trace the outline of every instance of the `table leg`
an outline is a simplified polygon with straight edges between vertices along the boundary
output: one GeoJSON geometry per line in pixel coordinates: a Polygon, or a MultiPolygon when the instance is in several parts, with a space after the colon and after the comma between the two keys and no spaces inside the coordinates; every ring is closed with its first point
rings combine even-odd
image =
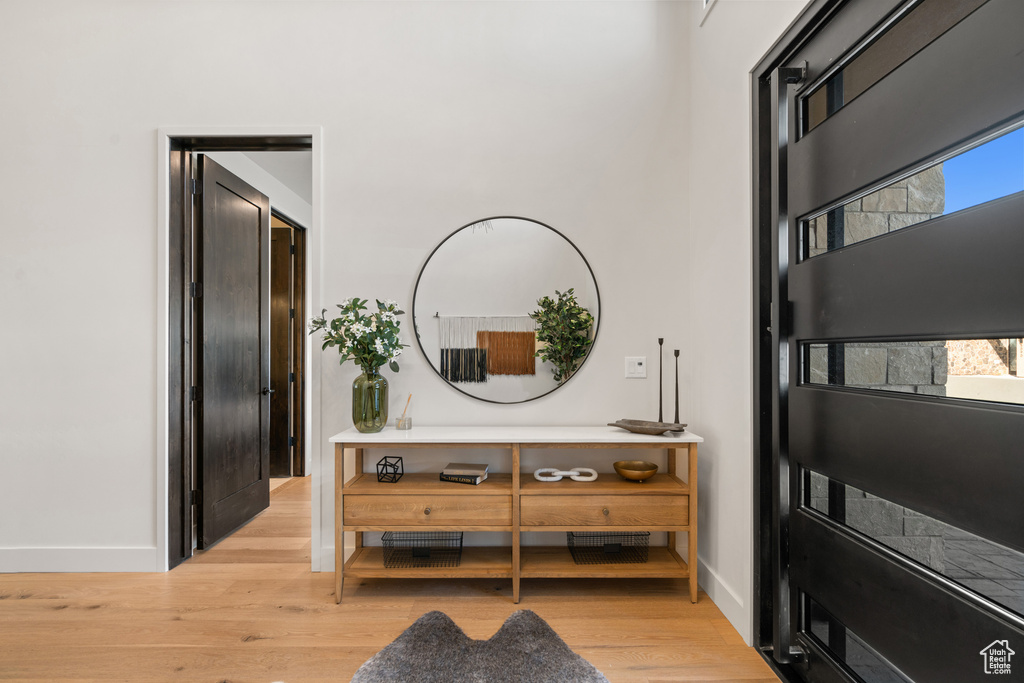
{"type": "MultiPolygon", "coordinates": [[[[667,460],[666,469],[668,474],[673,477],[676,477],[677,473],[677,457],[678,453],[676,448],[667,448],[667,460]]],[[[668,532],[667,537],[667,546],[672,550],[678,552],[676,547],[677,539],[676,532],[668,532]]]]}
{"type": "Polygon", "coordinates": [[[338,442],[335,446],[335,466],[334,470],[335,492],[334,502],[335,510],[335,581],[336,604],[340,604],[342,600],[342,594],[344,579],[344,543],[342,493],[344,485],[344,444],[338,442]]]}
{"type": "Polygon", "coordinates": [[[512,464],[511,468],[512,478],[512,578],[513,600],[516,605],[520,602],[521,547],[520,538],[520,525],[521,521],[520,508],[520,444],[512,444],[512,464]]]}
{"type": "Polygon", "coordinates": [[[696,603],[698,599],[698,584],[697,580],[698,568],[698,488],[697,443],[690,443],[688,450],[688,483],[690,491],[689,500],[689,521],[688,544],[689,586],[691,602],[696,603]]]}

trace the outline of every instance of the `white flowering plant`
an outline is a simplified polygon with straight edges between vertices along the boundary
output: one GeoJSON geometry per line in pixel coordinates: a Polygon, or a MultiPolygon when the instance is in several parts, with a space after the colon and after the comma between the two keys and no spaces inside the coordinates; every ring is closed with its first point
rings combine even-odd
{"type": "Polygon", "coordinates": [[[377,311],[367,312],[367,300],[350,298],[337,305],[340,310],[340,316],[329,321],[326,317],[326,309],[309,323],[310,335],[322,330],[323,350],[332,347],[337,348],[341,357],[339,363],[351,360],[366,372],[387,364],[394,373],[399,371],[397,360],[406,346],[399,342],[400,323],[397,316],[405,314],[394,300],[376,301],[377,311]]]}

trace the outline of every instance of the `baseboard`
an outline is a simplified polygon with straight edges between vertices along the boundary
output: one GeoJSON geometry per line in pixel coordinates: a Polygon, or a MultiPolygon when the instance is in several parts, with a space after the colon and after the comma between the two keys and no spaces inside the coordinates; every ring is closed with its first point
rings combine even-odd
{"type": "Polygon", "coordinates": [[[30,572],[51,573],[124,572],[159,572],[166,571],[166,558],[161,558],[157,548],[99,548],[0,548],[0,573],[17,573],[30,572]]]}
{"type": "MultiPolygon", "coordinates": [[[[328,572],[334,572],[335,568],[335,547],[333,546],[326,546],[321,548],[319,567],[314,567],[313,571],[328,572]]],[[[346,548],[348,554],[352,552],[354,546],[346,548]]]]}
{"type": "Polygon", "coordinates": [[[752,644],[751,624],[752,620],[743,598],[724,581],[698,555],[698,582],[710,598],[738,632],[748,646],[752,644]]]}

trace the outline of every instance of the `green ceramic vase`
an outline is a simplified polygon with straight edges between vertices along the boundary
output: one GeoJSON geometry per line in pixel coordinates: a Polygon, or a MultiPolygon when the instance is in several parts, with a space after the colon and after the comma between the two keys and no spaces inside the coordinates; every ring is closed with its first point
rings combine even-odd
{"type": "Polygon", "coordinates": [[[381,431],[388,421],[388,382],[379,372],[377,368],[363,369],[365,370],[354,382],[352,386],[352,417],[355,428],[361,433],[375,433],[381,431]]]}

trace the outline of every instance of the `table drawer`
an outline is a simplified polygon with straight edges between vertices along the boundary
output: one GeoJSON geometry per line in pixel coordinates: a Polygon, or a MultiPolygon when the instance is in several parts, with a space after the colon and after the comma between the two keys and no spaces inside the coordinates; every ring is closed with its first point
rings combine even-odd
{"type": "Polygon", "coordinates": [[[386,527],[409,526],[451,526],[470,527],[511,525],[511,496],[475,495],[391,495],[349,494],[344,497],[344,525],[349,526],[373,526],[386,527]]]}
{"type": "Polygon", "coordinates": [[[521,497],[521,524],[525,526],[684,526],[688,524],[688,496],[601,495],[537,495],[521,497]]]}

